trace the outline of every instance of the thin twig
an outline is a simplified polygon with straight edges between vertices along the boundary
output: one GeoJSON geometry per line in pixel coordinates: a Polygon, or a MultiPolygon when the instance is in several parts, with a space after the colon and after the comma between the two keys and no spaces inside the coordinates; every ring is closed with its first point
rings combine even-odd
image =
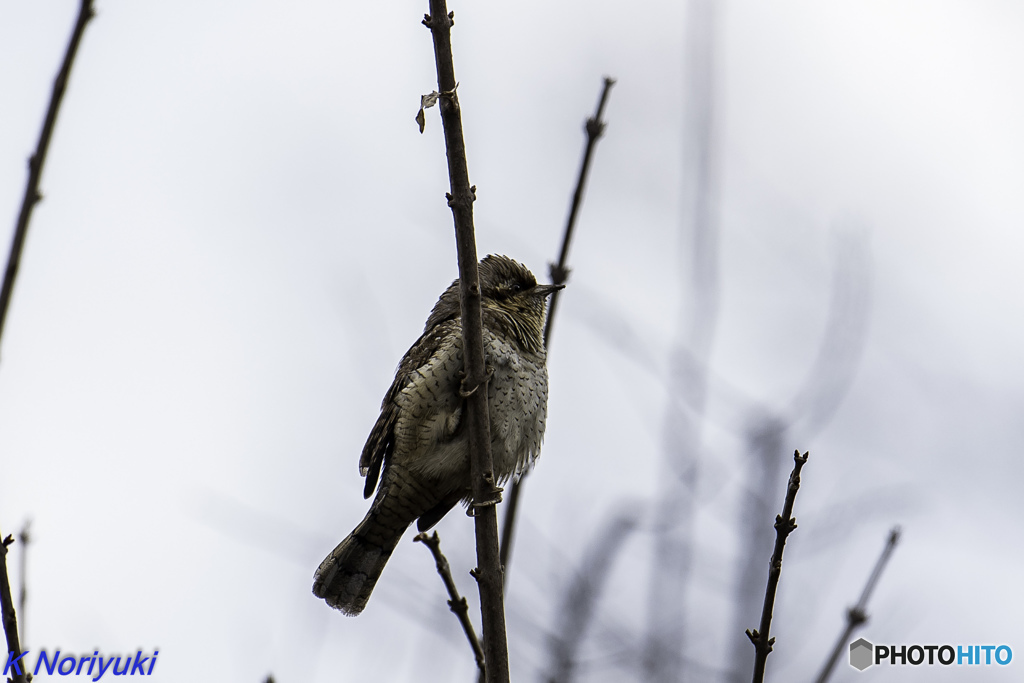
{"type": "MultiPolygon", "coordinates": [[[[603,81],[603,89],[594,116],[586,120],[584,129],[588,137],[566,226],[558,262],[550,265],[550,273],[553,284],[566,284],[570,271],[567,266],[568,253],[579,209],[581,205],[592,156],[596,143],[603,134],[606,124],[602,119],[609,92],[615,80],[606,76],[603,81]]],[[[552,294],[549,305],[548,318],[544,334],[545,347],[549,348],[553,316],[561,293],[557,291],[552,294]]]]}
{"type": "Polygon", "coordinates": [[[68,82],[72,65],[86,25],[94,15],[92,0],[82,0],[78,17],[66,51],[62,65],[54,83],[53,90],[36,149],[28,161],[29,175],[15,231],[0,293],[0,338],[2,335],[15,280],[18,270],[29,223],[34,206],[42,199],[39,189],[40,179],[58,113],[68,82]]]}
{"type": "Polygon", "coordinates": [[[485,680],[485,662],[484,653],[471,620],[466,599],[460,595],[451,572],[450,566],[440,547],[440,540],[436,531],[432,534],[420,533],[412,540],[420,542],[427,546],[433,555],[438,573],[441,577],[448,592],[449,597],[448,604],[452,612],[457,616],[472,649],[479,671],[479,679],[481,683],[485,680]]]}
{"type": "MultiPolygon", "coordinates": [[[[570,271],[567,265],[569,248],[590,167],[591,157],[597,141],[603,134],[606,124],[602,117],[610,89],[616,80],[606,76],[603,82],[603,89],[594,116],[587,119],[584,128],[587,136],[587,140],[569,214],[566,225],[558,262],[550,264],[550,273],[553,284],[566,284],[570,271]]],[[[504,572],[504,578],[507,583],[509,562],[514,536],[515,523],[521,489],[524,480],[528,472],[524,472],[520,477],[512,483],[506,512],[503,521],[499,556],[504,572]]],[[[560,289],[551,295],[544,335],[545,349],[549,348],[553,319],[560,293],[560,289]]]]}
{"type": "Polygon", "coordinates": [[[867,602],[877,583],[901,535],[900,527],[896,526],[891,530],[886,544],[855,606],[847,610],[847,623],[822,671],[817,679],[816,683],[826,683],[830,676],[845,646],[855,630],[867,622],[868,618],[866,610],[867,602]]]}
{"type": "Polygon", "coordinates": [[[801,454],[797,450],[794,454],[795,465],[790,476],[782,514],[776,517],[774,526],[776,530],[776,541],[770,564],[763,609],[759,629],[752,631],[748,629],[746,634],[755,647],[756,656],[752,681],[756,683],[763,683],[767,658],[773,648],[774,638],[770,637],[770,629],[775,599],[781,572],[783,552],[788,535],[797,527],[795,519],[792,515],[796,495],[800,485],[800,472],[808,457],[808,453],[801,454]]]}
{"type": "MultiPolygon", "coordinates": [[[[3,658],[5,662],[9,660],[18,658],[22,653],[21,645],[19,639],[17,619],[11,592],[6,560],[8,548],[14,541],[13,536],[9,535],[0,542],[0,614],[5,632],[8,656],[3,658]]],[[[23,683],[27,680],[24,663],[18,662],[17,666],[13,663],[9,672],[13,679],[13,683],[23,683]]]]}
{"type": "MultiPolygon", "coordinates": [[[[94,15],[92,0],[82,0],[78,17],[66,50],[63,62],[54,83],[53,90],[35,152],[29,159],[29,174],[0,291],[0,339],[2,334],[33,208],[42,199],[39,189],[39,183],[57,116],[70,75],[71,68],[87,23],[94,15]]],[[[22,654],[18,631],[17,618],[12,597],[6,559],[8,546],[15,540],[9,536],[0,543],[0,614],[6,638],[8,657],[17,657],[22,654]]],[[[27,680],[23,667],[12,667],[11,673],[14,683],[22,683],[27,680]]],[[[23,587],[21,597],[23,607],[25,593],[23,587]]]]}
{"type": "Polygon", "coordinates": [[[488,683],[508,683],[509,676],[502,575],[499,553],[496,504],[500,499],[500,492],[495,485],[487,403],[487,376],[485,368],[482,335],[481,293],[473,219],[474,187],[470,186],[459,100],[457,93],[450,34],[454,13],[448,12],[445,0],[430,0],[430,12],[422,21],[432,32],[440,98],[439,104],[445,139],[451,192],[446,196],[454,218],[460,277],[461,313],[465,367],[465,388],[468,393],[467,412],[473,502],[470,508],[475,517],[477,569],[473,574],[479,585],[488,683]]]}

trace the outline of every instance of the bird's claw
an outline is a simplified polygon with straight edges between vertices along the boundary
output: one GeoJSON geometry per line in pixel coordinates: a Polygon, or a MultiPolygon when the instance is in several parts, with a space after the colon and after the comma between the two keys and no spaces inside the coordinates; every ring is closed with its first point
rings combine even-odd
{"type": "Polygon", "coordinates": [[[475,518],[478,514],[477,509],[480,508],[495,506],[502,501],[502,494],[504,489],[500,487],[493,487],[489,496],[481,501],[474,501],[467,507],[467,515],[475,518]]]}
{"type": "Polygon", "coordinates": [[[460,372],[461,380],[458,391],[461,398],[466,399],[473,395],[479,387],[490,381],[494,374],[494,368],[489,366],[485,370],[485,378],[470,389],[466,390],[466,376],[464,372],[460,372]]]}

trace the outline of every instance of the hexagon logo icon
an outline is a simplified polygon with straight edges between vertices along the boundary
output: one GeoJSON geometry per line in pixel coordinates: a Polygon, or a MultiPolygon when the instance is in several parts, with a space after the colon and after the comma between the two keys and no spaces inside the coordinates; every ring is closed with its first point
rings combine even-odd
{"type": "Polygon", "coordinates": [[[873,664],[873,644],[862,637],[850,644],[850,665],[862,672],[873,664]]]}

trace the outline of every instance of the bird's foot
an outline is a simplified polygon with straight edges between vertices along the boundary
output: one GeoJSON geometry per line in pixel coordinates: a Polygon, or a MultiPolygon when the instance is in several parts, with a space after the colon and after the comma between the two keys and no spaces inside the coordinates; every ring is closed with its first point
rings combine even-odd
{"type": "Polygon", "coordinates": [[[459,390],[458,389],[460,397],[464,398],[468,398],[476,392],[479,387],[488,383],[494,374],[494,368],[488,365],[485,370],[485,375],[482,381],[477,382],[475,385],[467,389],[467,378],[464,372],[460,371],[459,375],[461,379],[459,390]]]}

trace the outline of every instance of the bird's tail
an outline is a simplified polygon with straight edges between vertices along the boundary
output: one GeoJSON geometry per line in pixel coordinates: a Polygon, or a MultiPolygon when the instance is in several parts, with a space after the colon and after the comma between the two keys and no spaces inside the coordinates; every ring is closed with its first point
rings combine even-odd
{"type": "Polygon", "coordinates": [[[313,593],[324,600],[331,606],[350,616],[358,615],[365,607],[374,587],[391,555],[411,521],[402,521],[403,517],[390,514],[374,505],[360,524],[323,561],[314,576],[313,593]]]}

